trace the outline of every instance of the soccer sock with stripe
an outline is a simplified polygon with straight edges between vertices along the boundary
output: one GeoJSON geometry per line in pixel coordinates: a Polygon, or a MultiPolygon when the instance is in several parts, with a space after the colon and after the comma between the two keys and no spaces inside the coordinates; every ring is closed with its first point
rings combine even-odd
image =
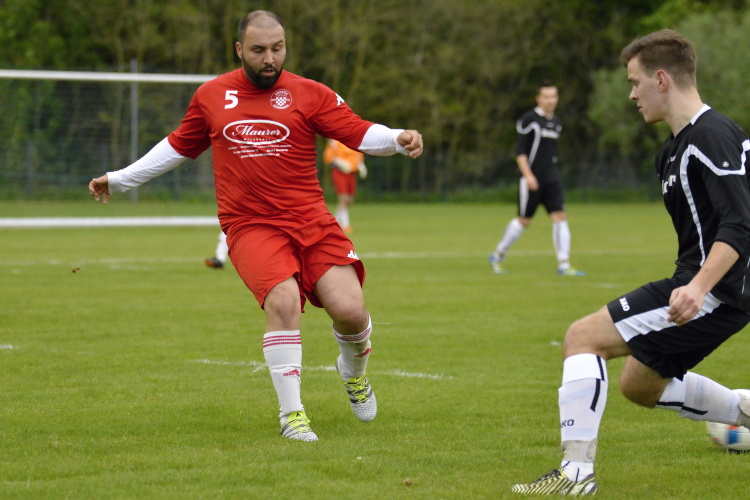
{"type": "Polygon", "coordinates": [[[495,253],[495,257],[501,257],[505,255],[511,246],[515,243],[525,230],[525,228],[517,218],[513,218],[507,225],[504,231],[504,233],[496,248],[495,253]]]}
{"type": "Polygon", "coordinates": [[[559,264],[559,268],[564,270],[570,267],[569,259],[571,240],[571,236],[567,220],[556,222],[552,224],[552,237],[554,246],[559,264]]]}
{"type": "Polygon", "coordinates": [[[302,362],[302,352],[300,330],[293,331],[277,331],[265,333],[263,340],[263,351],[266,363],[269,369],[274,387],[279,400],[280,410],[280,416],[299,411],[304,411],[300,393],[302,362]]]}
{"type": "Polygon", "coordinates": [[[593,472],[598,432],[607,399],[608,380],[605,360],[593,354],[578,354],[568,357],[564,362],[562,384],[559,390],[559,400],[561,431],[561,440],[564,458],[561,465],[570,480],[580,480],[593,472]]]}
{"type": "Polygon", "coordinates": [[[333,333],[336,340],[339,345],[341,354],[338,363],[340,374],[343,379],[347,380],[354,377],[359,377],[365,374],[367,362],[371,351],[371,346],[370,337],[372,329],[372,322],[368,315],[368,324],[366,330],[354,335],[342,335],[334,329],[333,333]]]}
{"type": "Polygon", "coordinates": [[[698,421],[709,421],[723,423],[731,425],[737,425],[740,411],[739,406],[739,394],[703,376],[688,371],[682,380],[674,378],[668,383],[655,407],[679,412],[679,416],[698,421]]]}

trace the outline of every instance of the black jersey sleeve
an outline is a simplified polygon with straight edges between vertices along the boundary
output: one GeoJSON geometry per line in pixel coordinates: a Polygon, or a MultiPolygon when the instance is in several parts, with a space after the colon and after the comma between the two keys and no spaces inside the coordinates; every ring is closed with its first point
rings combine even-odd
{"type": "Polygon", "coordinates": [[[702,139],[691,154],[701,175],[706,192],[717,218],[718,227],[714,241],[720,241],[731,245],[741,256],[750,243],[750,189],[748,185],[746,155],[750,145],[750,141],[735,131],[731,134],[717,128],[703,129],[702,139]]]}
{"type": "Polygon", "coordinates": [[[539,127],[535,127],[533,126],[535,122],[533,112],[530,112],[523,115],[517,122],[516,127],[517,131],[516,152],[516,156],[521,155],[531,156],[531,152],[539,127]]]}

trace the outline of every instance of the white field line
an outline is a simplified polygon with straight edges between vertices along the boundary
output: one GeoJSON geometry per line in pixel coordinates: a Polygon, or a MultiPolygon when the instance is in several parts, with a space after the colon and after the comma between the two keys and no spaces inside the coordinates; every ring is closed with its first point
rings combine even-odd
{"type": "MultiPolygon", "coordinates": [[[[198,359],[192,361],[197,363],[210,365],[247,367],[252,368],[252,373],[268,370],[266,363],[255,361],[236,361],[236,362],[220,360],[198,359]]],[[[453,377],[440,374],[434,374],[415,372],[407,372],[400,370],[390,370],[386,371],[375,371],[369,372],[372,374],[410,378],[419,378],[437,380],[452,380],[453,377]]],[[[334,366],[305,366],[302,370],[311,371],[319,371],[332,372],[336,370],[334,366]]],[[[17,346],[6,344],[0,346],[0,350],[10,350],[17,349],[17,346]]],[[[95,355],[94,353],[86,351],[82,351],[77,353],[83,355],[95,355]]]]}
{"type": "MultiPolygon", "coordinates": [[[[399,370],[391,370],[387,371],[375,371],[367,372],[373,375],[381,375],[411,378],[420,378],[436,380],[452,380],[453,376],[447,376],[440,374],[434,374],[415,372],[407,372],[399,370]]],[[[253,373],[260,371],[268,370],[266,364],[258,361],[241,361],[235,362],[219,360],[198,359],[193,361],[202,364],[225,366],[236,366],[253,368],[253,373]]],[[[335,371],[335,366],[304,366],[302,370],[309,371],[321,371],[330,372],[335,371]]]]}
{"type": "MultiPolygon", "coordinates": [[[[57,259],[41,260],[0,260],[0,267],[15,267],[48,265],[52,266],[85,265],[106,265],[111,266],[145,264],[176,263],[185,263],[202,262],[202,258],[168,257],[136,257],[128,258],[78,259],[74,261],[65,261],[57,259]]],[[[363,261],[371,259],[419,259],[432,258],[439,259],[443,258],[470,259],[480,258],[486,261],[486,252],[362,252],[358,254],[363,261]]],[[[605,251],[595,250],[586,251],[586,250],[576,252],[577,255],[586,255],[609,256],[652,254],[653,252],[630,251],[626,252],[614,249],[605,251]]],[[[513,256],[553,256],[553,250],[537,251],[515,251],[513,256]]]]}
{"type": "Polygon", "coordinates": [[[218,217],[214,216],[152,216],[150,217],[54,217],[32,218],[0,218],[0,229],[10,229],[29,228],[33,229],[50,228],[75,228],[98,227],[166,227],[189,226],[212,226],[219,227],[218,217]]]}
{"type": "Polygon", "coordinates": [[[168,258],[160,257],[158,258],[115,258],[93,259],[79,259],[69,262],[56,259],[45,260],[13,261],[4,261],[0,260],[0,266],[11,267],[42,266],[42,265],[57,266],[69,266],[73,264],[77,266],[96,264],[96,265],[117,266],[141,264],[185,263],[193,263],[197,262],[202,264],[202,259],[198,258],[168,258]]]}
{"type": "MultiPolygon", "coordinates": [[[[53,266],[65,266],[73,264],[79,265],[106,265],[110,266],[144,264],[177,263],[203,263],[201,258],[150,257],[138,258],[113,258],[91,259],[80,259],[70,262],[57,259],[43,260],[0,260],[0,267],[15,267],[48,265],[53,266]]],[[[399,253],[391,252],[385,253],[359,253],[360,257],[364,260],[371,259],[412,259],[435,258],[468,258],[483,257],[485,254],[451,253],[407,252],[399,253]]]]}

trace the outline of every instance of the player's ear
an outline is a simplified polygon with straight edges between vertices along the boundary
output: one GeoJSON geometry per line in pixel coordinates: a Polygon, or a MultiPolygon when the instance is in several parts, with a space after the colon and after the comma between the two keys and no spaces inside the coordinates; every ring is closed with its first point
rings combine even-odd
{"type": "Polygon", "coordinates": [[[660,69],[655,72],[654,77],[656,79],[658,87],[660,91],[666,91],[669,87],[671,83],[671,76],[667,72],[662,69],[660,69]]]}
{"type": "Polygon", "coordinates": [[[236,53],[239,58],[242,59],[242,46],[240,42],[239,41],[235,43],[235,45],[236,53]]]}

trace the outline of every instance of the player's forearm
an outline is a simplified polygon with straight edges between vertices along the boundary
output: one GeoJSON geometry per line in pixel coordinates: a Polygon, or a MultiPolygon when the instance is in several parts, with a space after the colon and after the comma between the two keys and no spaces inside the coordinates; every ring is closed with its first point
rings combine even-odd
{"type": "Polygon", "coordinates": [[[691,283],[706,293],[710,291],[730,269],[739,258],[739,254],[729,245],[720,241],[715,241],[703,265],[698,273],[693,279],[691,283]]]}
{"type": "Polygon", "coordinates": [[[516,158],[516,162],[518,166],[521,175],[526,176],[532,174],[527,155],[518,155],[516,158]]]}
{"type": "Polygon", "coordinates": [[[166,138],[165,138],[140,159],[127,167],[117,171],[107,173],[109,184],[109,189],[110,193],[121,192],[137,187],[150,180],[171,170],[183,162],[186,158],[175,151],[166,138]]]}
{"type": "Polygon", "coordinates": [[[363,153],[378,156],[388,156],[397,153],[407,155],[410,153],[403,146],[399,145],[397,138],[405,129],[391,129],[383,125],[377,124],[373,124],[367,131],[364,136],[360,145],[357,149],[363,153]]]}

